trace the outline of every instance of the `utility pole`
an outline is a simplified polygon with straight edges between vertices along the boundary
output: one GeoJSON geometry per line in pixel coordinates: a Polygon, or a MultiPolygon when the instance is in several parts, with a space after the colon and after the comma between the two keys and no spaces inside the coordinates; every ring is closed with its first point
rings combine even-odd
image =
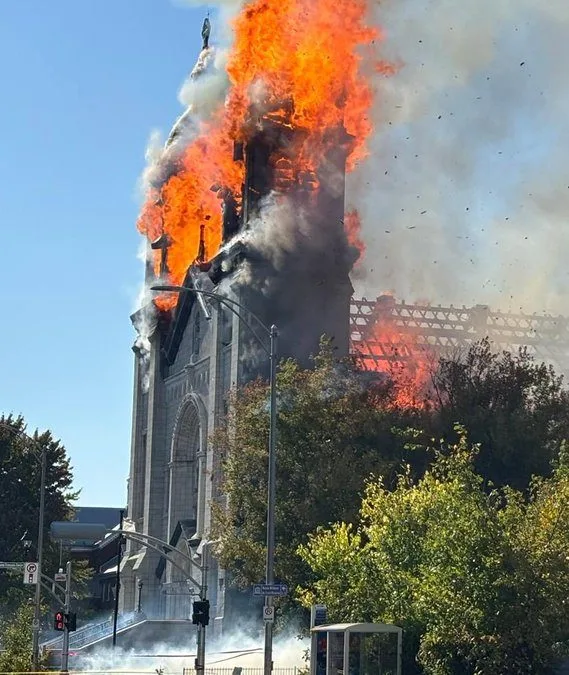
{"type": "MultiPolygon", "coordinates": [[[[197,651],[195,663],[195,667],[196,675],[203,675],[205,670],[206,627],[205,622],[198,623],[197,640],[197,651]]],[[[206,541],[203,546],[203,550],[201,570],[201,577],[200,600],[207,603],[207,597],[208,585],[207,581],[208,573],[208,544],[206,541]]],[[[207,611],[209,615],[209,608],[207,611]]]]}
{"type": "Polygon", "coordinates": [[[117,547],[117,563],[114,605],[113,625],[112,644],[113,651],[116,647],[117,637],[117,628],[119,604],[120,582],[120,570],[122,554],[122,533],[121,533],[123,526],[124,510],[120,510],[120,518],[119,533],[117,547]]]}
{"type": "Polygon", "coordinates": [[[65,625],[63,635],[61,670],[63,672],[68,672],[69,650],[69,633],[68,620],[71,610],[71,582],[72,564],[69,560],[66,565],[66,577],[65,594],[64,607],[65,625]]]}
{"type": "Polygon", "coordinates": [[[38,561],[38,580],[35,590],[34,615],[32,627],[32,667],[34,672],[39,671],[39,640],[41,609],[41,587],[43,552],[43,536],[44,530],[45,508],[46,470],[47,466],[46,451],[47,451],[45,446],[41,448],[41,465],[40,488],[39,522],[38,529],[37,549],[38,561]]]}
{"type": "MultiPolygon", "coordinates": [[[[268,465],[267,518],[266,584],[274,584],[274,578],[275,520],[276,474],[276,412],[277,408],[276,395],[277,340],[278,334],[276,326],[272,325],[270,331],[270,419],[268,465]]],[[[273,631],[273,623],[266,620],[265,625],[264,666],[264,675],[271,675],[273,664],[272,653],[273,631]]],[[[265,607],[272,607],[273,597],[265,596],[265,607]]]]}

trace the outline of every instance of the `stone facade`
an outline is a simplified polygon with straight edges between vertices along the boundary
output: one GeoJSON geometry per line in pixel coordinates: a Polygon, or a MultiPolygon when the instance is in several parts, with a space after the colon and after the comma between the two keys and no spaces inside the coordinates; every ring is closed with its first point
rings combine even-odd
{"type": "MultiPolygon", "coordinates": [[[[193,523],[193,531],[184,530],[184,537],[207,538],[211,521],[208,505],[214,499],[213,450],[208,442],[209,435],[215,427],[217,418],[224,409],[224,401],[229,389],[238,382],[232,375],[233,333],[235,316],[212,307],[212,317],[207,321],[198,302],[192,302],[175,359],[169,364],[165,362],[163,351],[165,341],[173,327],[156,322],[148,336],[150,347],[147,352],[135,347],[135,376],[131,462],[128,497],[128,515],[138,531],[172,543],[177,528],[181,522],[193,523]]],[[[190,611],[189,599],[192,589],[186,584],[180,571],[170,565],[160,567],[160,557],[158,553],[129,542],[123,568],[122,596],[121,600],[123,611],[133,611],[138,580],[143,580],[145,592],[145,613],[156,618],[188,618],[190,611]]],[[[218,572],[214,561],[210,571],[209,593],[213,616],[217,615],[218,572]]],[[[199,581],[199,573],[195,567],[191,574],[199,581]]]]}
{"type": "MultiPolygon", "coordinates": [[[[277,323],[279,334],[279,357],[295,357],[305,366],[316,351],[323,333],[335,340],[339,355],[348,353],[351,285],[348,275],[357,254],[348,243],[344,229],[344,172],[346,149],[342,144],[330,151],[330,157],[313,181],[299,180],[280,190],[274,156],[287,153],[294,131],[265,117],[257,119],[256,134],[243,148],[236,144],[233,160],[243,162],[245,173],[238,212],[235,198],[223,195],[223,249],[207,264],[201,257],[189,268],[184,285],[211,289],[247,307],[235,313],[215,301],[206,308],[192,293],[181,294],[174,309],[160,313],[151,306],[140,309],[131,319],[139,335],[134,346],[135,360],[131,461],[128,491],[128,517],[138,532],[157,538],[203,559],[199,542],[207,542],[211,532],[211,505],[225,498],[220,492],[219,462],[209,438],[226,412],[229,392],[254,376],[268,376],[269,362],[257,339],[266,337],[263,328],[256,324],[251,311],[267,326],[277,323]],[[269,192],[277,206],[271,211],[272,225],[287,231],[287,243],[272,255],[236,236],[260,221],[269,192]],[[256,330],[255,338],[248,324],[256,330]]],[[[181,619],[189,617],[191,593],[197,590],[184,582],[185,573],[163,563],[160,552],[129,542],[124,560],[120,605],[123,613],[135,609],[138,581],[142,581],[145,595],[144,611],[150,618],[181,619]]],[[[224,570],[212,559],[209,565],[208,589],[213,625],[219,631],[231,610],[224,570]]],[[[161,255],[161,275],[167,271],[167,238],[164,233],[150,246],[161,255]]],[[[156,281],[151,264],[147,270],[147,286],[156,281]]],[[[198,570],[193,566],[189,573],[201,584],[198,570]]]]}
{"type": "MultiPolygon", "coordinates": [[[[138,339],[134,346],[135,360],[131,463],[128,490],[128,518],[138,531],[167,542],[185,552],[191,551],[201,561],[199,542],[209,540],[212,525],[211,505],[225,498],[220,492],[219,466],[210,437],[226,410],[230,391],[257,374],[268,375],[268,358],[256,343],[247,324],[254,325],[254,320],[245,310],[236,314],[216,303],[209,304],[209,319],[194,294],[182,294],[174,311],[162,314],[145,307],[131,318],[144,340],[138,339]]],[[[186,583],[182,571],[162,562],[159,552],[129,542],[124,556],[120,603],[122,612],[134,611],[136,605],[138,581],[142,581],[144,590],[144,611],[150,618],[187,619],[191,613],[191,598],[196,589],[186,583]]],[[[279,356],[304,356],[316,352],[321,333],[336,337],[343,353],[347,348],[350,298],[352,289],[346,268],[342,283],[329,284],[328,300],[323,303],[318,291],[297,299],[300,312],[310,311],[307,303],[314,302],[312,313],[320,317],[299,334],[286,328],[295,324],[282,322],[279,356]]],[[[227,593],[225,572],[213,558],[209,562],[208,593],[214,630],[220,631],[231,609],[227,593]]],[[[262,302],[262,296],[249,288],[231,287],[232,270],[221,279],[224,294],[256,312],[268,326],[273,320],[275,303],[262,302]]],[[[190,574],[201,584],[200,572],[193,566],[190,574]]],[[[256,326],[259,337],[264,337],[264,331],[256,326]]]]}

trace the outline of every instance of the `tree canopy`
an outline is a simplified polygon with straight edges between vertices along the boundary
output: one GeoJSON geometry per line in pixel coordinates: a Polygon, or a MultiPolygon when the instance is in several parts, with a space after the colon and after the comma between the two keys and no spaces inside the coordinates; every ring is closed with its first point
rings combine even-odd
{"type": "Polygon", "coordinates": [[[9,618],[0,618],[1,649],[0,654],[0,672],[24,672],[32,670],[32,625],[34,614],[34,606],[30,600],[25,600],[9,618]]]}
{"type": "MultiPolygon", "coordinates": [[[[416,405],[400,403],[418,399],[400,395],[405,379],[393,382],[385,373],[363,373],[356,362],[335,360],[327,344],[308,371],[291,360],[281,364],[278,375],[276,550],[276,577],[302,590],[299,597],[306,606],[314,600],[328,604],[332,620],[378,620],[399,623],[406,628],[407,669],[434,674],[544,672],[566,645],[564,606],[567,580],[564,502],[569,487],[565,459],[569,427],[569,397],[562,380],[551,367],[535,363],[524,349],[516,354],[494,352],[485,340],[455,358],[440,359],[427,397],[416,405]]],[[[213,437],[225,498],[213,507],[219,558],[237,585],[246,585],[264,578],[268,418],[268,386],[258,380],[235,393],[226,425],[213,437]]]]}
{"type": "Polygon", "coordinates": [[[317,530],[298,551],[318,579],[299,591],[303,603],[324,602],[328,607],[331,621],[378,621],[395,623],[404,627],[405,672],[423,672],[430,675],[503,675],[522,673],[546,673],[569,648],[569,606],[566,599],[569,589],[569,521],[566,514],[569,495],[569,473],[564,455],[552,477],[533,481],[529,498],[510,488],[488,492],[474,466],[479,447],[469,445],[463,428],[458,430],[458,444],[438,452],[434,463],[421,480],[415,481],[408,470],[402,471],[395,489],[389,491],[380,479],[368,482],[357,525],[341,522],[330,528],[317,530]]]}
{"type": "Polygon", "coordinates": [[[493,351],[489,340],[483,340],[455,358],[441,358],[434,373],[430,407],[423,424],[430,437],[455,442],[457,438],[454,427],[457,422],[466,427],[472,441],[481,445],[476,461],[477,469],[485,479],[497,485],[507,485],[526,490],[533,475],[550,475],[552,461],[557,455],[562,441],[569,438],[569,393],[552,367],[534,361],[526,349],[521,349],[517,354],[493,351]]]}
{"type": "MultiPolygon", "coordinates": [[[[314,359],[314,369],[301,369],[292,359],[283,363],[278,372],[277,498],[276,502],[277,576],[291,583],[303,581],[306,569],[296,554],[296,548],[315,527],[341,519],[351,520],[356,516],[362,493],[363,479],[372,474],[389,474],[409,455],[403,431],[416,416],[413,410],[395,410],[388,404],[393,393],[390,386],[373,375],[365,376],[349,361],[336,362],[328,345],[324,345],[321,353],[314,359]]],[[[264,577],[268,416],[268,390],[265,382],[255,381],[237,393],[232,402],[230,417],[214,438],[217,455],[223,458],[223,489],[228,497],[226,509],[219,506],[215,509],[216,535],[221,562],[231,570],[238,585],[257,582],[264,577]]]]}
{"type": "MultiPolygon", "coordinates": [[[[46,453],[46,476],[44,542],[44,572],[52,575],[59,567],[59,548],[48,536],[49,525],[52,521],[66,519],[71,513],[71,501],[77,497],[72,490],[72,476],[70,463],[63,445],[48,432],[27,434],[25,421],[22,417],[2,416],[0,420],[0,511],[2,515],[2,526],[0,530],[0,559],[4,561],[22,561],[26,559],[37,559],[37,544],[42,448],[46,453]],[[26,540],[31,542],[30,550],[23,547],[26,540]]],[[[12,612],[31,592],[23,587],[20,573],[14,574],[0,571],[0,594],[3,598],[1,613],[12,612]]]]}

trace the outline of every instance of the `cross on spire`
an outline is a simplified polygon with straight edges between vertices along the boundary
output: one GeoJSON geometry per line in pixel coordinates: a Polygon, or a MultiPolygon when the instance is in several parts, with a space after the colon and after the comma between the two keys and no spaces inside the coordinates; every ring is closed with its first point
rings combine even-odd
{"type": "Polygon", "coordinates": [[[167,234],[163,232],[160,237],[151,243],[151,248],[154,250],[161,250],[160,269],[160,277],[166,276],[168,270],[167,263],[168,249],[172,243],[170,238],[167,234]]]}

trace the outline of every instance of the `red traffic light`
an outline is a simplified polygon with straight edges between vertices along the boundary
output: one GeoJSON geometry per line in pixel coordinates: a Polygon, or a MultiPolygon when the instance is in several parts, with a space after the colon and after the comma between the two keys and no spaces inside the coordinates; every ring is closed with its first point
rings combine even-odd
{"type": "Polygon", "coordinates": [[[65,628],[65,616],[63,612],[57,612],[55,613],[54,622],[54,630],[62,632],[65,628]]]}

